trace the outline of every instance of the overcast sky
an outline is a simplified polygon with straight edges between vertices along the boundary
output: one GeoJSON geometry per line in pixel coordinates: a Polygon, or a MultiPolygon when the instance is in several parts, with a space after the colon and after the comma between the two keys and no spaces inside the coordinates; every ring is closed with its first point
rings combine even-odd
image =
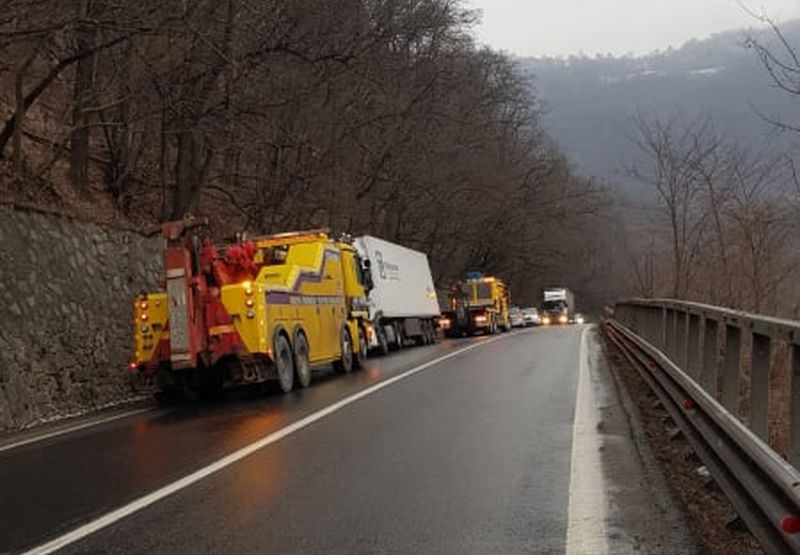
{"type": "MultiPolygon", "coordinates": [[[[639,54],[670,46],[678,47],[690,38],[702,38],[715,32],[757,25],[735,0],[467,0],[468,4],[483,11],[483,22],[478,29],[479,41],[515,54],[527,56],[609,53],[620,54],[631,52],[639,54]]],[[[749,8],[765,12],[775,19],[787,19],[800,16],[800,0],[742,0],[749,8]]]]}

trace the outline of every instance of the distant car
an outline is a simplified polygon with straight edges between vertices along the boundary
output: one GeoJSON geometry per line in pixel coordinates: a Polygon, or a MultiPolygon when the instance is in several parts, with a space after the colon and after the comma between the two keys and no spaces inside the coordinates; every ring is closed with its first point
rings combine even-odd
{"type": "Polygon", "coordinates": [[[580,325],[585,323],[585,319],[583,315],[581,314],[575,314],[574,319],[573,317],[572,323],[580,325]]]}
{"type": "Polygon", "coordinates": [[[527,308],[522,311],[525,326],[541,326],[542,322],[537,308],[530,307],[532,308],[527,308]]]}
{"type": "Polygon", "coordinates": [[[523,312],[522,310],[516,307],[512,307],[509,312],[510,317],[510,321],[512,328],[516,328],[525,327],[526,325],[523,312]]]}

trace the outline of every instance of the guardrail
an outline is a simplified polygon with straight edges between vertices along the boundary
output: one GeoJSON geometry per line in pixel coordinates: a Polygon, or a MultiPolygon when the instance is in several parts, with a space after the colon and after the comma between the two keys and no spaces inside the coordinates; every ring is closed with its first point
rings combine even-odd
{"type": "Polygon", "coordinates": [[[702,304],[669,300],[633,300],[619,303],[607,317],[606,328],[610,336],[638,368],[757,539],[768,553],[800,553],[800,472],[790,463],[800,464],[800,322],[771,318],[702,304]],[[769,445],[771,439],[777,450],[769,445]]]}

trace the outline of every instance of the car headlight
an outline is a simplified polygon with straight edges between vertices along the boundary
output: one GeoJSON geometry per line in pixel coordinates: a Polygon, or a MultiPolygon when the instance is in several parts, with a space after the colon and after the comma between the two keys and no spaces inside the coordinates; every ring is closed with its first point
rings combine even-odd
{"type": "Polygon", "coordinates": [[[480,316],[480,315],[475,317],[475,322],[479,324],[485,324],[487,321],[487,317],[485,316],[480,316]]]}

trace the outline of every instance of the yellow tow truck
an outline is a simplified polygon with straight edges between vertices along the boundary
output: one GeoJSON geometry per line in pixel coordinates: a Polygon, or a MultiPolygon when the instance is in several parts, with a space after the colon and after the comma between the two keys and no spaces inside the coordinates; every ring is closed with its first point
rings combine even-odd
{"type": "Polygon", "coordinates": [[[439,322],[440,326],[448,337],[459,337],[465,335],[474,335],[479,332],[494,334],[500,331],[506,332],[512,330],[510,314],[511,298],[509,288],[500,278],[478,274],[468,274],[465,280],[458,283],[453,289],[450,296],[450,310],[444,312],[439,322]]]}
{"type": "Polygon", "coordinates": [[[368,334],[372,332],[368,316],[367,296],[372,284],[370,272],[349,240],[334,241],[325,230],[288,233],[237,241],[218,248],[195,230],[205,226],[192,221],[166,223],[161,230],[166,242],[164,292],[142,294],[135,299],[134,318],[135,353],[128,369],[140,378],[147,378],[156,388],[158,398],[167,400],[187,392],[213,393],[232,385],[277,381],[284,392],[311,384],[312,367],[331,363],[342,374],[362,365],[368,349],[368,334]]]}

